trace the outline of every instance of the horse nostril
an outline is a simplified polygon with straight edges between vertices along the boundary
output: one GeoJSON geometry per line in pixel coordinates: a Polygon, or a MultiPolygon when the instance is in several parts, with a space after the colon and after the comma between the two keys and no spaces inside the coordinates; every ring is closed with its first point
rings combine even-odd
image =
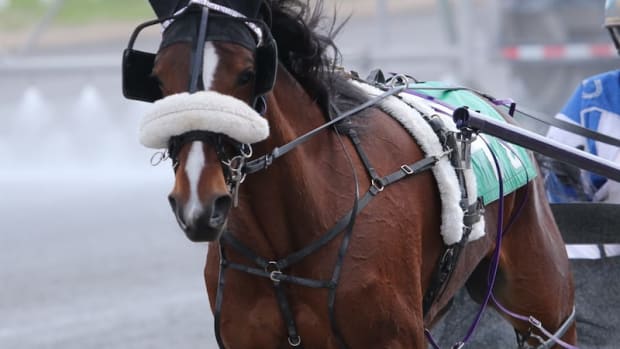
{"type": "Polygon", "coordinates": [[[185,230],[187,227],[187,225],[182,217],[182,212],[179,212],[182,210],[180,210],[176,199],[173,195],[169,195],[168,198],[169,203],[171,207],[175,217],[180,227],[185,230]]]}
{"type": "Polygon", "coordinates": [[[173,195],[169,195],[168,198],[169,203],[173,211],[176,213],[177,204],[176,200],[173,195]]]}
{"type": "Polygon", "coordinates": [[[211,216],[209,220],[209,225],[212,227],[218,227],[224,224],[227,218],[228,212],[230,210],[232,202],[230,195],[222,195],[214,200],[212,208],[211,216]]]}

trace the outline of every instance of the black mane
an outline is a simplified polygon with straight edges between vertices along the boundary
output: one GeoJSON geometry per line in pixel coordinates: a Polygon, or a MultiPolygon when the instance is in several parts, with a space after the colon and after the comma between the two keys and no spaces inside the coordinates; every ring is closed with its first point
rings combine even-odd
{"type": "Polygon", "coordinates": [[[344,110],[350,109],[354,105],[358,105],[366,99],[365,95],[346,82],[345,76],[336,68],[341,61],[341,55],[333,39],[348,19],[336,26],[336,18],[335,14],[329,21],[323,14],[323,0],[316,0],[311,7],[308,0],[267,0],[272,10],[272,34],[277,43],[279,60],[284,66],[297,80],[311,97],[315,99],[325,114],[329,115],[329,105],[330,101],[334,102],[339,109],[344,110]],[[325,34],[320,34],[321,26],[324,22],[328,23],[325,34]]]}

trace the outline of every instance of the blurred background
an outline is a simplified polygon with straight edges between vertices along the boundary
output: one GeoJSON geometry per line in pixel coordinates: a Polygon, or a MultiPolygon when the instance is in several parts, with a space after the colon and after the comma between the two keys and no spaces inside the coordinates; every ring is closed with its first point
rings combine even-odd
{"type": "MultiPolygon", "coordinates": [[[[201,274],[207,246],[189,243],[176,225],[165,198],[174,178],[168,164],[150,166],[152,151],[144,149],[137,141],[138,121],[150,105],[122,98],[120,72],[121,54],[135,25],[154,17],[146,0],[0,0],[0,298],[0,348],[172,348],[215,348],[210,311],[201,274]]],[[[498,98],[512,98],[518,105],[541,114],[552,115],[558,112],[582,78],[619,67],[609,36],[603,28],[603,0],[331,0],[325,2],[327,13],[336,9],[341,19],[352,16],[337,39],[345,67],[366,76],[373,68],[408,74],[422,80],[444,80],[480,89],[498,98]]],[[[156,51],[160,33],[156,27],[141,37],[137,48],[156,51]]],[[[545,128],[531,124],[536,131],[543,132],[545,128]]]]}

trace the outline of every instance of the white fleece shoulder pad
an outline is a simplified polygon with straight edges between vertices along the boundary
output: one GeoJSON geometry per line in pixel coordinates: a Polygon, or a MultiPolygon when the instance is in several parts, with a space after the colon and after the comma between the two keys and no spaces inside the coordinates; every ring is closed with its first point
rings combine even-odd
{"type": "Polygon", "coordinates": [[[250,144],[258,142],[267,138],[269,134],[269,128],[267,120],[258,114],[255,110],[239,99],[212,91],[201,91],[190,94],[186,92],[168,96],[154,103],[154,108],[142,119],[139,136],[140,142],[147,148],[162,149],[167,147],[170,138],[191,131],[201,130],[224,134],[241,143],[250,144]]]}

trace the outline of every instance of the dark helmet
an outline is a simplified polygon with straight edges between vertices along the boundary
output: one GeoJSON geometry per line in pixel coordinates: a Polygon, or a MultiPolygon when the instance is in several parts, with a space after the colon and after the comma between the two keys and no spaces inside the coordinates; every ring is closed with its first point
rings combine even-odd
{"type": "Polygon", "coordinates": [[[605,18],[604,25],[608,30],[611,36],[617,50],[620,54],[620,0],[606,0],[605,9],[605,18]]]}

